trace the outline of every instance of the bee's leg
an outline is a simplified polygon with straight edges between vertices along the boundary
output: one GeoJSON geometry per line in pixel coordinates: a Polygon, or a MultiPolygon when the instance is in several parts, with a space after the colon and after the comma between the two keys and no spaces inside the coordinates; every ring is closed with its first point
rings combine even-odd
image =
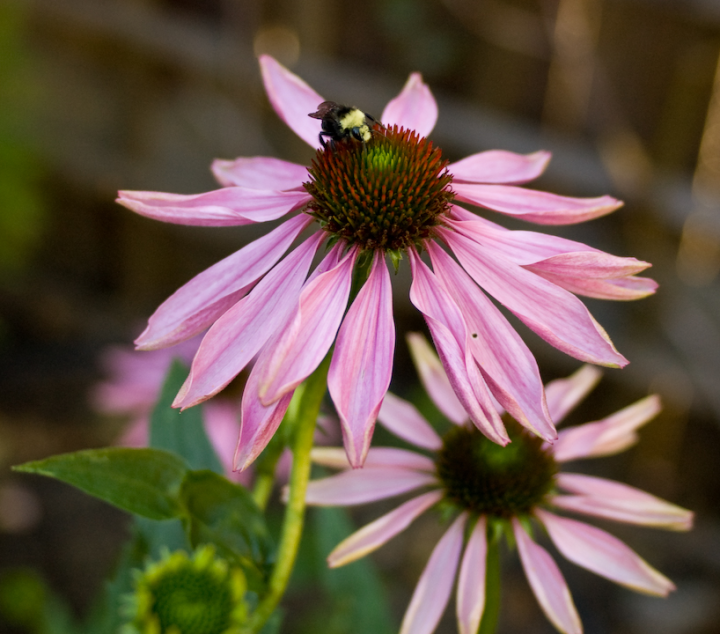
{"type": "Polygon", "coordinates": [[[327,146],[325,141],[324,136],[330,136],[326,134],[328,133],[321,132],[318,136],[320,142],[323,148],[323,149],[327,149],[327,146]]]}

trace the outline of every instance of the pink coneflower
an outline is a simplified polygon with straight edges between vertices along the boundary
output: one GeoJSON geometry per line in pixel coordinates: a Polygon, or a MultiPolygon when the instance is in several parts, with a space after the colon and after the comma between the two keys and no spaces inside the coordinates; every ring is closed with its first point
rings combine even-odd
{"type": "MultiPolygon", "coordinates": [[[[459,631],[464,634],[476,633],[485,607],[486,556],[489,536],[512,530],[528,581],[543,611],[558,630],[567,634],[582,633],[582,626],[565,581],[551,556],[530,537],[534,522],[544,529],[562,555],[584,568],[640,592],[664,597],[675,586],[614,536],[587,524],[557,515],[549,509],[568,510],[613,520],[675,530],[689,530],[693,519],[690,512],[627,485],[601,478],[559,471],[563,463],[576,459],[611,455],[624,450],[638,441],[636,430],[660,412],[659,398],[652,395],[602,420],[562,430],[556,443],[551,446],[519,426],[508,426],[513,443],[504,449],[486,439],[466,418],[441,438],[411,404],[389,393],[378,416],[381,423],[394,434],[433,455],[394,448],[370,448],[363,470],[352,470],[341,448],[313,448],[313,461],[323,465],[347,470],[327,478],[310,482],[307,492],[308,505],[345,506],[370,502],[421,489],[427,490],[353,534],[336,547],[327,560],[332,567],[347,564],[377,549],[407,527],[415,518],[432,507],[455,519],[434,550],[419,582],[404,618],[400,634],[431,634],[447,605],[459,567],[456,602],[459,631]]],[[[586,365],[567,379],[555,381],[546,386],[547,402],[553,420],[560,421],[599,380],[599,370],[586,365]]],[[[436,356],[433,364],[425,341],[415,335],[410,341],[434,367],[434,390],[427,390],[440,411],[457,407],[436,356]]]]}
{"type": "Polygon", "coordinates": [[[317,152],[309,168],[266,156],[214,162],[213,171],[224,188],[199,195],[123,191],[117,200],[140,215],[178,224],[212,226],[242,225],[290,217],[282,225],[195,277],[161,305],[135,344],[148,350],[172,345],[210,327],[194,360],[190,376],[174,405],[189,408],[217,393],[257,355],[243,398],[241,435],[235,465],[244,469],[261,451],[281,421],[293,392],[317,367],[335,343],[328,379],[328,388],[340,417],[348,456],[354,466],[363,465],[373,428],[390,380],[395,337],[386,254],[396,263],[403,255],[409,259],[413,277],[410,299],[423,314],[454,390],[474,424],[495,443],[510,442],[495,407],[496,400],[530,431],[549,441],[556,437],[534,356],[481,288],[488,292],[549,343],[580,360],[617,367],[628,363],[574,293],[610,299],[634,299],[654,292],[655,282],[634,275],[650,265],[632,258],[615,257],[573,241],[532,232],[509,231],[457,205],[461,202],[540,224],[572,224],[610,213],[622,204],[612,197],[570,198],[515,186],[540,176],[550,157],[545,151],[527,155],[489,150],[450,164],[427,138],[437,119],[437,104],[418,73],[412,74],[400,94],[387,105],[367,142],[347,140],[322,146],[319,139],[321,121],[310,116],[325,99],[269,56],[259,60],[268,97],[279,116],[317,152]],[[311,224],[316,230],[282,260],[284,254],[311,224]],[[308,278],[313,258],[323,245],[331,248],[308,278]],[[354,274],[361,287],[348,307],[354,274]],[[433,270],[418,255],[427,250],[433,270]]]}

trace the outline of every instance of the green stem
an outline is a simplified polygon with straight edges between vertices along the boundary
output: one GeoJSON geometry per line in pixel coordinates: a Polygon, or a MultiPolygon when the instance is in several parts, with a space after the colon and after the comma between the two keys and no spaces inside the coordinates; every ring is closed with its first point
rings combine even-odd
{"type": "Polygon", "coordinates": [[[252,496],[256,504],[261,511],[265,510],[274,485],[274,475],[268,474],[259,474],[256,478],[252,493],[252,496]]]}
{"type": "Polygon", "coordinates": [[[268,589],[251,618],[249,628],[250,632],[259,632],[262,628],[277,606],[285,591],[295,563],[304,524],[306,491],[311,467],[310,452],[312,448],[314,431],[320,408],[327,386],[327,376],[331,355],[328,355],[306,382],[295,431],[289,498],[286,508],[276,563],[271,576],[268,589]]]}
{"type": "Polygon", "coordinates": [[[488,547],[486,561],[486,571],[485,606],[478,634],[493,634],[496,632],[500,609],[501,585],[501,574],[499,548],[500,542],[499,535],[493,533],[488,540],[488,547]]]}

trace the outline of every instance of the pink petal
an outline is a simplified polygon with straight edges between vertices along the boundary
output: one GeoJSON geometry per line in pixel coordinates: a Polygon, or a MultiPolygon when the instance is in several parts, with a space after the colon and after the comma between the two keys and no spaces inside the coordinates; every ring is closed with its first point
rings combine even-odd
{"type": "Polygon", "coordinates": [[[660,398],[656,395],[652,395],[629,406],[602,420],[563,430],[553,450],[555,458],[559,463],[579,458],[597,457],[616,454],[626,449],[636,443],[638,439],[635,430],[648,422],[660,412],[661,408],[660,398]]]}
{"type": "Polygon", "coordinates": [[[381,468],[349,470],[323,479],[311,481],[308,486],[306,497],[306,502],[311,505],[324,506],[349,506],[367,503],[399,495],[426,486],[437,484],[435,475],[404,469],[387,467],[381,468]]]}
{"type": "Polygon", "coordinates": [[[461,424],[468,420],[468,414],[458,399],[437,355],[421,333],[407,333],[406,338],[414,364],[417,370],[424,388],[439,411],[445,415],[448,419],[456,424],[461,424]]]}
{"type": "Polygon", "coordinates": [[[648,268],[650,264],[631,257],[620,257],[597,251],[585,251],[561,253],[527,265],[527,269],[537,273],[551,274],[556,277],[573,277],[595,279],[606,279],[621,278],[633,275],[648,268]]]}
{"type": "Polygon", "coordinates": [[[437,544],[419,580],[410,603],[403,619],[400,634],[433,634],[448,602],[452,589],[462,549],[464,528],[467,518],[466,514],[462,514],[455,521],[437,544]]]}
{"type": "MultiPolygon", "coordinates": [[[[346,308],[351,285],[353,267],[358,253],[357,249],[352,249],[334,268],[319,275],[304,285],[294,315],[289,321],[272,352],[265,360],[259,359],[260,384],[259,395],[264,404],[270,404],[298,386],[314,371],[326,355],[334,341],[346,308]]],[[[331,253],[330,258],[336,257],[331,253]]]]}
{"type": "Polygon", "coordinates": [[[308,173],[306,167],[272,157],[241,157],[234,160],[224,160],[218,159],[213,162],[211,167],[212,171],[219,183],[225,187],[237,186],[255,189],[278,190],[288,190],[301,188],[303,182],[308,180],[308,173]]]}
{"type": "Polygon", "coordinates": [[[150,318],[146,329],[134,342],[139,349],[150,350],[173,345],[207,328],[240,299],[252,285],[274,265],[312,220],[303,214],[290,219],[266,235],[258,239],[199,274],[164,301],[150,318]]]}
{"type": "Polygon", "coordinates": [[[535,543],[527,534],[518,520],[513,518],[513,527],[520,557],[527,578],[540,606],[547,617],[556,628],[565,634],[582,634],[582,626],[571,596],[569,589],[560,571],[552,558],[545,549],[535,543]]]}
{"type": "Polygon", "coordinates": [[[544,389],[535,358],[520,337],[500,312],[454,260],[436,244],[428,242],[427,246],[436,274],[450,292],[460,309],[472,334],[468,341],[470,349],[494,395],[503,407],[520,423],[539,436],[552,442],[557,436],[545,402],[544,389]]]}
{"type": "Polygon", "coordinates": [[[453,188],[457,200],[487,208],[531,222],[548,225],[562,225],[579,223],[609,214],[619,208],[623,203],[609,196],[593,198],[577,198],[561,196],[554,194],[507,185],[490,185],[470,183],[454,183],[453,188]]]}
{"type": "MultiPolygon", "coordinates": [[[[435,473],[435,463],[429,457],[404,449],[384,447],[376,447],[370,449],[363,467],[366,470],[379,467],[385,468],[390,467],[435,473]]],[[[352,468],[343,449],[332,447],[314,447],[311,453],[312,460],[317,464],[333,468],[344,469],[352,468]]]]}
{"type": "Polygon", "coordinates": [[[309,238],[268,273],[248,295],[223,314],[215,323],[205,336],[192,365],[190,374],[175,401],[174,406],[189,407],[205,400],[225,387],[252,359],[266,343],[271,336],[283,325],[295,309],[302,286],[323,233],[319,232],[309,238]]]}
{"type": "Polygon", "coordinates": [[[391,378],[395,340],[395,332],[392,311],[392,294],[390,280],[383,253],[377,250],[368,278],[350,307],[338,334],[328,376],[328,388],[340,418],[345,445],[350,461],[354,467],[361,467],[369,448],[376,419],[391,378]]]}
{"type": "Polygon", "coordinates": [[[463,558],[458,580],[457,589],[456,610],[460,634],[477,634],[485,606],[486,564],[487,550],[486,519],[483,515],[478,521],[468,541],[463,558]]]}
{"type": "Polygon", "coordinates": [[[234,459],[234,469],[244,471],[260,454],[266,446],[279,426],[287,410],[293,395],[292,390],[269,406],[264,406],[257,397],[258,382],[256,366],[251,372],[243,393],[241,409],[241,428],[234,459]]]}
{"type": "Polygon", "coordinates": [[[472,155],[450,165],[449,170],[453,175],[453,182],[485,183],[496,184],[523,183],[539,177],[544,171],[551,157],[550,152],[540,151],[530,154],[524,155],[502,150],[489,150],[472,155]]]}
{"type": "Polygon", "coordinates": [[[214,399],[205,404],[203,411],[204,426],[207,435],[224,469],[227,478],[246,486],[250,484],[252,473],[248,471],[241,472],[233,471],[234,455],[239,438],[240,428],[240,404],[224,399],[214,399]]]}
{"type": "MultiPolygon", "coordinates": [[[[586,278],[577,278],[569,276],[558,276],[541,271],[533,271],[538,275],[551,282],[575,294],[598,299],[621,301],[630,301],[644,298],[654,293],[659,285],[653,279],[631,276],[605,280],[586,278]]],[[[527,268],[532,270],[532,266],[527,268]]]]}
{"type": "Polygon", "coordinates": [[[184,225],[203,226],[236,226],[268,221],[277,219],[300,207],[311,199],[305,191],[287,191],[252,189],[237,187],[227,187],[222,189],[201,194],[191,195],[137,191],[119,191],[118,203],[141,215],[165,222],[184,225]]]}
{"type": "Polygon", "coordinates": [[[672,582],[648,564],[622,542],[608,533],[597,528],[574,520],[559,517],[539,509],[536,514],[543,523],[556,547],[570,561],[608,579],[637,591],[653,595],[664,596],[676,588],[672,582]]]}
{"type": "Polygon", "coordinates": [[[434,128],[438,115],[438,108],[429,88],[423,81],[420,73],[411,73],[401,93],[387,104],[382,115],[381,121],[386,127],[395,124],[406,129],[414,130],[422,137],[427,137],[434,128]]]}
{"type": "Polygon", "coordinates": [[[442,441],[440,437],[412,404],[396,396],[387,391],[378,415],[378,419],[391,433],[404,440],[419,447],[432,451],[436,451],[442,447],[442,441]]]}
{"type": "Polygon", "coordinates": [[[341,542],[330,554],[327,559],[330,568],[336,568],[352,562],[374,551],[404,530],[420,515],[442,499],[442,491],[432,491],[411,500],[360,529],[341,542]]]}
{"type": "Polygon", "coordinates": [[[564,419],[567,414],[579,404],[596,385],[602,377],[602,372],[594,366],[584,365],[568,378],[555,380],[549,383],[545,389],[547,404],[553,421],[557,424],[564,419]]]}
{"type": "Polygon", "coordinates": [[[411,302],[423,313],[431,333],[444,368],[455,392],[470,418],[480,431],[496,443],[504,445],[510,441],[492,401],[486,385],[468,348],[469,335],[467,327],[457,306],[441,283],[421,260],[414,250],[409,250],[413,280],[410,293],[411,302]]]}
{"type": "Polygon", "coordinates": [[[568,292],[497,255],[487,253],[480,244],[459,233],[440,227],[436,229],[446,241],[465,269],[477,283],[502,303],[527,325],[550,344],[578,359],[604,365],[624,367],[628,361],[617,352],[602,327],[596,322],[582,302],[568,292]]]}
{"type": "Polygon", "coordinates": [[[301,138],[314,148],[320,147],[318,136],[321,130],[320,121],[307,116],[316,111],[319,104],[325,100],[296,75],[292,73],[270,56],[262,55],[259,59],[261,70],[266,92],[272,106],[281,119],[301,138]]]}
{"type": "Polygon", "coordinates": [[[693,513],[633,487],[606,479],[578,474],[562,473],[558,476],[558,485],[563,489],[580,495],[573,496],[555,496],[552,503],[562,508],[617,521],[681,531],[691,530],[693,521],[693,513]]]}

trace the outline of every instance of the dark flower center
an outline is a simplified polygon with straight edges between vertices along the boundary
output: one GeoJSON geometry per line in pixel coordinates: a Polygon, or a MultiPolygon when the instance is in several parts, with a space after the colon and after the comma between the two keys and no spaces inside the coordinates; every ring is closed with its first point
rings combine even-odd
{"type": "Polygon", "coordinates": [[[513,421],[508,421],[506,425],[512,441],[508,446],[502,447],[489,440],[474,427],[455,427],[443,437],[443,446],[436,459],[436,466],[439,477],[444,486],[446,501],[463,510],[505,519],[518,515],[528,514],[553,489],[558,468],[551,451],[544,447],[541,439],[526,433],[513,421]]]}
{"type": "Polygon", "coordinates": [[[431,236],[432,228],[439,223],[441,215],[447,213],[454,195],[450,188],[452,177],[447,170],[448,161],[443,159],[441,151],[428,140],[419,136],[416,132],[395,126],[387,127],[376,125],[371,139],[366,143],[350,140],[334,143],[326,149],[318,151],[308,171],[311,180],[303,185],[313,199],[307,206],[307,212],[314,216],[330,234],[364,250],[382,250],[401,251],[431,236]]]}

